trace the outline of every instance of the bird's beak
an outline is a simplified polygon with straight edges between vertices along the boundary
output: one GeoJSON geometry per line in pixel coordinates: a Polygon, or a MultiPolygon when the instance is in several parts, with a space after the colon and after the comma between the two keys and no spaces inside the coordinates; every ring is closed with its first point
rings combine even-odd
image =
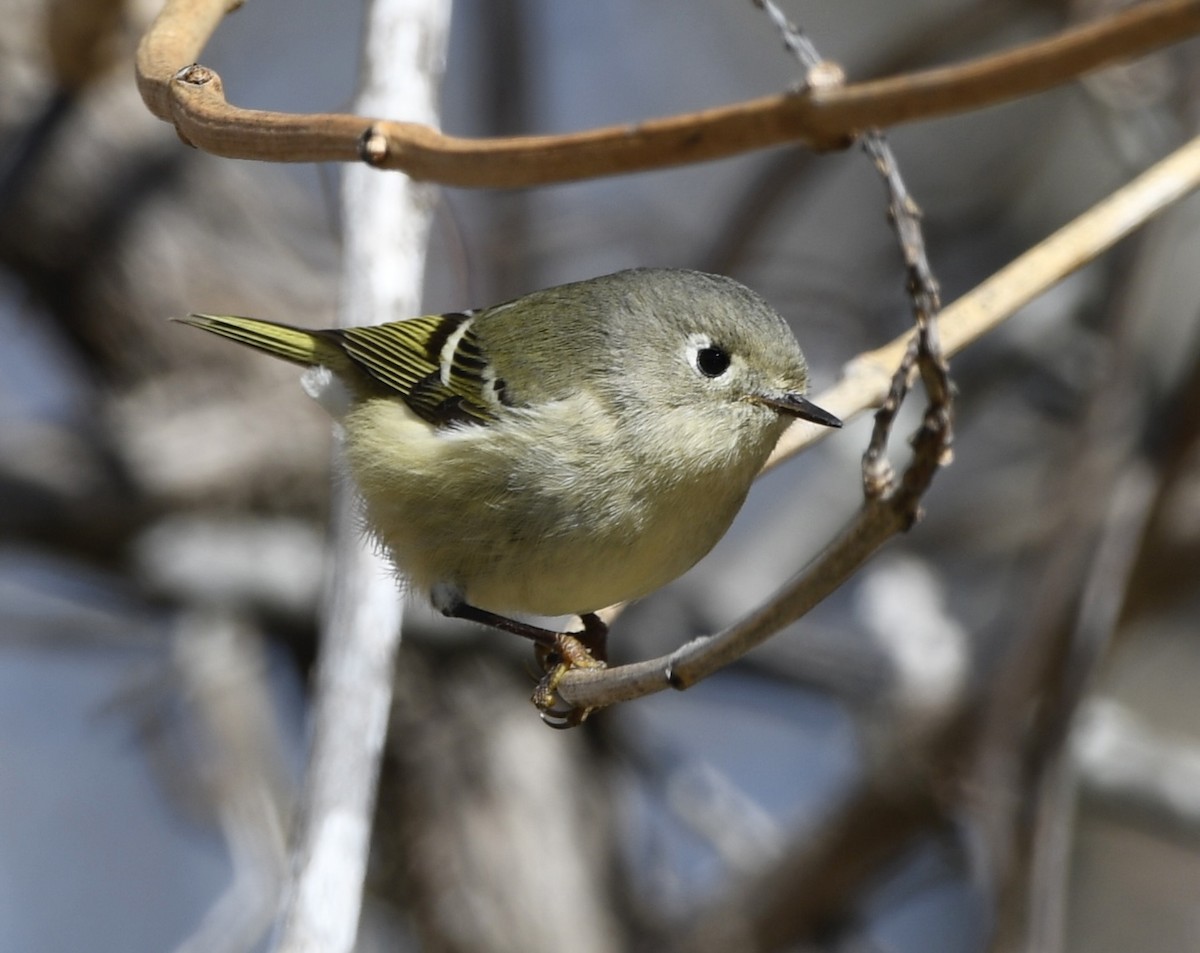
{"type": "Polygon", "coordinates": [[[782,413],[820,425],[836,428],[842,427],[842,421],[799,394],[793,393],[785,393],[776,395],[758,395],[755,400],[782,413]]]}

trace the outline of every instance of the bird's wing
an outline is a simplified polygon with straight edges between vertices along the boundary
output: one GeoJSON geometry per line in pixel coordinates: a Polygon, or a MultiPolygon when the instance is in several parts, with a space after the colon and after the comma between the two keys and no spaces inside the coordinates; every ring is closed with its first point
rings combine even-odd
{"type": "Polygon", "coordinates": [[[440,315],[430,315],[388,324],[344,328],[335,332],[345,353],[370,378],[396,392],[417,415],[437,427],[453,424],[485,424],[496,420],[497,402],[487,360],[480,349],[471,328],[474,312],[458,312],[440,315]]]}

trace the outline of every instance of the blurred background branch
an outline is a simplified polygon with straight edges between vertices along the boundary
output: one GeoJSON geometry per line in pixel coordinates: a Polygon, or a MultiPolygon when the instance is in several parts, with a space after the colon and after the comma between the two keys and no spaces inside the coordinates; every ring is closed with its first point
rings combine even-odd
{"type": "MultiPolygon", "coordinates": [[[[298,814],[291,877],[285,886],[279,930],[273,948],[281,953],[349,953],[356,946],[381,763],[393,697],[394,672],[401,631],[401,598],[394,570],[374,542],[363,535],[354,491],[342,486],[334,517],[334,566],[325,607],[315,681],[312,740],[298,814]]],[[[398,176],[378,176],[363,168],[353,168],[342,178],[343,256],[339,325],[379,324],[419,313],[435,195],[427,187],[398,176]]],[[[443,0],[376,0],[367,9],[358,108],[401,110],[424,122],[436,122],[452,6],[443,0]]]]}

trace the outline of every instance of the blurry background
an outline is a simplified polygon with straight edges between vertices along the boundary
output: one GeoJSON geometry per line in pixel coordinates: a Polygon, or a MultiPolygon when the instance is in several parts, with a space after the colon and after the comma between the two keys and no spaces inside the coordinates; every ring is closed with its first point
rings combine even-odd
{"type": "MultiPolygon", "coordinates": [[[[1071,951],[1200,949],[1200,755],[1194,689],[1200,677],[1199,203],[1190,200],[1066,281],[953,363],[959,391],[956,463],[934,483],[925,520],[816,611],[740,664],[683,695],[660,695],[604,713],[576,732],[546,732],[531,709],[528,646],[414,609],[408,616],[361,949],[554,949],[572,929],[577,950],[682,944],[697,910],[729,910],[745,877],[817,841],[840,805],[916,759],[929,727],[985,698],[993,722],[938,793],[941,814],[822,923],[776,942],[845,950],[985,950],[1027,901],[1071,951]],[[1007,709],[990,695],[1033,646],[1057,651],[1007,709]],[[1049,871],[1008,862],[1051,843],[1049,871]]],[[[132,49],[157,5],[103,0],[0,0],[0,764],[0,950],[254,949],[270,921],[288,812],[300,774],[332,461],[328,419],[298,391],[295,372],[163,320],[191,310],[242,313],[320,327],[333,323],[338,255],[337,169],[222,161],[187,148],[140,104],[132,79],[132,49]]],[[[442,190],[425,300],[432,312],[489,304],[540,286],[642,264],[725,271],[759,290],[795,325],[821,391],[849,358],[904,331],[910,316],[876,173],[857,151],[821,156],[787,148],[698,167],[527,191],[442,190]]],[[[767,19],[743,0],[667,3],[458,0],[444,88],[444,130],[471,136],[574,130],[776,93],[800,78],[767,19]]],[[[931,258],[948,302],[1195,133],[1200,75],[1194,42],[1024,102],[896,131],[892,141],[925,218],[931,258]]],[[[868,424],[861,421],[761,481],[730,536],[692,573],[626,612],[612,634],[617,660],[649,657],[735,620],[792,575],[854,511],[868,424]]],[[[789,2],[784,7],[854,80],[965,57],[1048,33],[1111,4],[1008,0],[789,2]]],[[[362,10],[356,5],[253,0],[224,23],[205,55],[235,104],[296,111],[345,110],[354,91],[362,10]]]]}

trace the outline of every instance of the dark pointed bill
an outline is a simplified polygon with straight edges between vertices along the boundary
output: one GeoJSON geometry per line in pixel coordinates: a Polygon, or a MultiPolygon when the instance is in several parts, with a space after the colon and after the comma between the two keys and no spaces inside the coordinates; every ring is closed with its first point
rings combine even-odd
{"type": "Polygon", "coordinates": [[[778,395],[762,395],[757,398],[758,401],[783,413],[821,425],[835,428],[839,428],[843,425],[841,420],[813,403],[803,396],[795,393],[785,393],[778,395]]]}

